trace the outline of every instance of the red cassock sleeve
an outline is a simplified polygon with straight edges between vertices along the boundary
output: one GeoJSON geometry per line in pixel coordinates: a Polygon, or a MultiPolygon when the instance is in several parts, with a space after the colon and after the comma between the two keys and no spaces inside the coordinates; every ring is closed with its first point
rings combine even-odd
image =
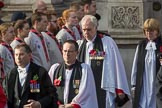
{"type": "Polygon", "coordinates": [[[116,89],[116,94],[123,93],[124,93],[123,90],[119,89],[116,89]]]}

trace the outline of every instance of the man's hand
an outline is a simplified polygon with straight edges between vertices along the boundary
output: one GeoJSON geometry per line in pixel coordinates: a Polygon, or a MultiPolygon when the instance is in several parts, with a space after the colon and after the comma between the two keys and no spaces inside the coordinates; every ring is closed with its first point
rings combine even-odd
{"type": "Polygon", "coordinates": [[[41,108],[41,105],[39,101],[34,101],[36,100],[29,99],[27,102],[29,103],[25,105],[24,104],[23,108],[41,108]]]}
{"type": "Polygon", "coordinates": [[[60,104],[58,108],[65,108],[65,105],[61,104],[61,106],[60,104]]]}
{"type": "Polygon", "coordinates": [[[70,104],[65,104],[65,108],[72,108],[74,107],[70,104]]]}
{"type": "Polygon", "coordinates": [[[124,99],[125,98],[125,94],[123,93],[119,93],[117,94],[120,99],[124,99]]]}
{"type": "Polygon", "coordinates": [[[132,96],[133,100],[135,96],[135,89],[133,90],[131,90],[132,96]]]}
{"type": "Polygon", "coordinates": [[[59,108],[72,108],[74,107],[70,104],[61,105],[63,104],[59,105],[59,108]]]}

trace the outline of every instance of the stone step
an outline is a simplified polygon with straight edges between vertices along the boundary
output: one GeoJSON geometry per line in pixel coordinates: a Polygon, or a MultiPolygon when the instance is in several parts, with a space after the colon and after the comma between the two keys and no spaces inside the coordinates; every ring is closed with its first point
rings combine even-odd
{"type": "MultiPolygon", "coordinates": [[[[13,12],[17,11],[21,11],[25,12],[28,16],[31,15],[32,11],[32,5],[30,4],[5,4],[5,6],[2,10],[4,13],[4,17],[2,19],[5,21],[10,21],[11,16],[13,12]]],[[[69,8],[71,2],[76,1],[80,1],[78,0],[64,0],[64,2],[62,3],[51,5],[53,4],[47,4],[48,10],[53,10],[53,6],[56,11],[59,17],[60,16],[61,16],[63,10],[69,8]]]]}

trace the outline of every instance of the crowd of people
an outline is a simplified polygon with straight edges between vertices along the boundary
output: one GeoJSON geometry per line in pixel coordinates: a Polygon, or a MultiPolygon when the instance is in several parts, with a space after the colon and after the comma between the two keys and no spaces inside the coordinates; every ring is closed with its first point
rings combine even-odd
{"type": "MultiPolygon", "coordinates": [[[[33,11],[31,16],[27,16],[24,12],[15,12],[11,18],[11,22],[5,22],[0,19],[0,108],[116,108],[120,107],[125,108],[161,108],[162,86],[162,70],[160,67],[162,64],[162,38],[160,34],[160,26],[158,21],[153,18],[149,18],[144,22],[143,31],[146,38],[138,43],[136,50],[132,68],[131,83],[132,87],[130,93],[125,69],[118,47],[110,35],[102,32],[98,30],[98,21],[102,18],[96,11],[96,0],[84,0],[72,2],[69,8],[64,10],[61,17],[57,17],[57,13],[53,10],[48,10],[47,5],[43,0],[36,0],[32,6],[33,11]]],[[[0,9],[4,7],[4,3],[0,1],[0,9]]]]}

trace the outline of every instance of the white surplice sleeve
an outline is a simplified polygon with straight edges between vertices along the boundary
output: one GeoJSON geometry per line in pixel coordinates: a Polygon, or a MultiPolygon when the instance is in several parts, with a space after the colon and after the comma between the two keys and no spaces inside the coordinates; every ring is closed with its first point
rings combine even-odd
{"type": "Polygon", "coordinates": [[[105,53],[106,53],[103,64],[103,71],[101,84],[101,88],[105,90],[106,90],[106,95],[107,93],[106,99],[107,103],[106,101],[107,107],[105,108],[114,108],[115,104],[115,102],[114,100],[116,96],[116,89],[120,89],[126,94],[130,97],[130,93],[127,80],[125,69],[120,53],[117,46],[115,42],[111,37],[105,36],[102,40],[105,53]]]}
{"type": "Polygon", "coordinates": [[[134,57],[134,59],[132,67],[131,80],[131,85],[136,85],[136,78],[137,70],[137,66],[138,54],[137,56],[138,52],[139,46],[137,46],[136,51],[134,57]]]}
{"type": "Polygon", "coordinates": [[[75,96],[71,103],[74,104],[78,104],[82,107],[80,108],[98,108],[98,106],[96,92],[95,84],[93,74],[91,69],[90,66],[84,63],[82,63],[82,76],[80,85],[79,89],[79,93],[75,96]]]}
{"type": "Polygon", "coordinates": [[[48,73],[50,77],[52,83],[53,85],[53,80],[54,72],[59,65],[59,63],[55,63],[57,64],[53,64],[50,69],[48,73]]]}

